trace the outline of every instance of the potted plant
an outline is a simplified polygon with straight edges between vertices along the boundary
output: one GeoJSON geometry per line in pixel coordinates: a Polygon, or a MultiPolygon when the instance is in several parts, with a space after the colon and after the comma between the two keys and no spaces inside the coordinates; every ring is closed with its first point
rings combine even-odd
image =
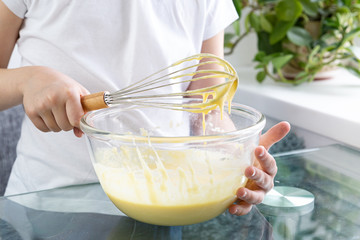
{"type": "Polygon", "coordinates": [[[225,54],[230,54],[239,42],[251,32],[255,32],[258,40],[257,47],[258,51],[254,59],[258,72],[256,78],[258,82],[262,82],[267,76],[276,81],[294,84],[298,84],[311,81],[317,78],[322,78],[321,73],[334,68],[343,67],[360,76],[360,52],[354,44],[354,38],[360,35],[360,0],[232,0],[241,18],[244,18],[244,26],[240,25],[240,20],[233,24],[234,32],[225,34],[225,54]]]}

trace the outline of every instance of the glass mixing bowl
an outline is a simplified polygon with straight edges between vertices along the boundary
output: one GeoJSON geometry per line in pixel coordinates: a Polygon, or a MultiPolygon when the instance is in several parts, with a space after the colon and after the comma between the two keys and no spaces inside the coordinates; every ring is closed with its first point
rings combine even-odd
{"type": "MultiPolygon", "coordinates": [[[[230,115],[225,107],[223,114],[217,109],[204,116],[200,113],[193,113],[148,107],[133,106],[124,104],[118,106],[87,113],[81,120],[81,130],[85,133],[92,162],[103,189],[113,203],[124,213],[130,217],[143,222],[159,225],[184,225],[197,223],[211,219],[221,214],[236,200],[236,192],[238,188],[244,186],[247,180],[243,170],[254,162],[253,150],[258,144],[260,134],[265,124],[265,118],[261,113],[250,107],[238,104],[232,104],[230,115]]],[[[186,98],[181,101],[192,101],[186,98]]]]}

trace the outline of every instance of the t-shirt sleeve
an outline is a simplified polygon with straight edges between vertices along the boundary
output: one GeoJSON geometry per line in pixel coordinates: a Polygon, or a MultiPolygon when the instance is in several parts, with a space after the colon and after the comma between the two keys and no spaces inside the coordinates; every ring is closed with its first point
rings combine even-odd
{"type": "Polygon", "coordinates": [[[208,11],[206,19],[206,24],[203,39],[206,40],[214,36],[218,33],[223,30],[227,27],[239,17],[237,13],[232,0],[209,0],[208,11]]]}
{"type": "Polygon", "coordinates": [[[25,1],[26,0],[1,0],[15,15],[21,18],[24,18],[27,11],[27,7],[25,1]]]}

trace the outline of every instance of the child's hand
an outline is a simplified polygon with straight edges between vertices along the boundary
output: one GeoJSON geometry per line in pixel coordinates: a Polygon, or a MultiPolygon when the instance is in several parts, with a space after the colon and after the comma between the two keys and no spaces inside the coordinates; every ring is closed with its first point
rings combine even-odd
{"type": "Polygon", "coordinates": [[[273,144],[281,140],[290,130],[290,125],[286,122],[280,122],[274,126],[261,136],[259,146],[255,150],[256,159],[254,165],[249,167],[245,171],[245,176],[249,179],[245,187],[238,189],[237,193],[238,199],[237,203],[230,206],[229,211],[231,214],[240,215],[244,215],[250,212],[253,204],[258,204],[262,202],[266,193],[272,189],[274,185],[274,178],[277,172],[277,168],[275,160],[267,151],[273,144]]]}
{"type": "Polygon", "coordinates": [[[45,67],[31,67],[31,73],[29,79],[19,86],[23,96],[23,104],[26,113],[35,126],[40,130],[46,132],[51,131],[55,132],[64,131],[68,131],[73,129],[76,136],[80,137],[83,133],[78,129],[80,120],[84,112],[82,108],[80,100],[81,96],[88,94],[88,91],[76,81],[65,75],[52,69],[45,67]]]}

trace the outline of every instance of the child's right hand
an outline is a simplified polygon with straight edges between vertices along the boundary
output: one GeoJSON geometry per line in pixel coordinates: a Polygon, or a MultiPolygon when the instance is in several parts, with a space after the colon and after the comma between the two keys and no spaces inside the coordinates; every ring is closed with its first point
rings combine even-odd
{"type": "Polygon", "coordinates": [[[67,76],[50,68],[44,67],[30,67],[31,71],[30,78],[25,81],[21,84],[20,89],[23,95],[23,103],[26,114],[37,128],[43,132],[47,132],[51,131],[55,132],[64,131],[69,131],[73,129],[76,136],[81,137],[82,133],[79,129],[80,120],[84,112],[80,100],[81,96],[89,94],[88,90],[74,80],[67,76]]]}

